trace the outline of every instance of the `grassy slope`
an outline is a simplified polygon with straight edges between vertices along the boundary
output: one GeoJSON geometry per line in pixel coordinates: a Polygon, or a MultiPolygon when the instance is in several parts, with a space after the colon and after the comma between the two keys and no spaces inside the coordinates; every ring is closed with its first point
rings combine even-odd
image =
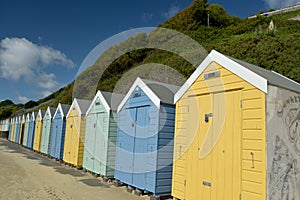
{"type": "MultiPolygon", "coordinates": [[[[229,16],[223,8],[218,5],[214,5],[204,6],[201,0],[197,0],[175,16],[158,26],[161,27],[174,29],[191,37],[209,51],[215,49],[225,54],[251,63],[269,69],[274,70],[288,77],[300,82],[300,22],[288,20],[290,17],[300,16],[300,11],[296,11],[269,17],[258,17],[254,19],[240,19],[236,17],[229,16]],[[267,28],[271,20],[275,22],[276,30],[274,34],[267,33],[267,28]],[[210,27],[207,27],[207,13],[208,9],[210,13],[210,27]]],[[[149,38],[143,33],[138,36],[111,48],[101,56],[95,64],[83,72],[76,81],[77,93],[84,94],[84,98],[92,98],[94,94],[91,86],[93,81],[98,81],[101,73],[103,73],[101,80],[98,82],[97,89],[108,91],[113,91],[114,86],[125,73],[142,64],[151,63],[159,63],[167,65],[177,70],[187,78],[193,72],[194,68],[179,56],[161,50],[145,49],[124,54],[113,62],[104,72],[102,71],[103,63],[109,62],[109,58],[114,56],[121,49],[125,49],[130,47],[132,43],[137,41],[143,45],[148,42],[149,38]]],[[[45,109],[49,106],[57,107],[58,102],[70,104],[72,100],[73,88],[74,82],[45,98],[36,103],[41,105],[25,111],[32,111],[40,108],[45,109]]],[[[9,107],[13,111],[20,109],[20,105],[9,107]]],[[[0,107],[0,113],[4,110],[0,107]]],[[[138,70],[143,71],[143,69],[138,70]]]]}

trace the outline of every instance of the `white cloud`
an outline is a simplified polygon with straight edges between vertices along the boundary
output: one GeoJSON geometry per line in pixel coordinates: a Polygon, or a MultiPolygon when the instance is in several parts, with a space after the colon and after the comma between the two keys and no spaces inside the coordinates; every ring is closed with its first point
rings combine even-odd
{"type": "Polygon", "coordinates": [[[19,96],[18,99],[19,102],[23,104],[27,103],[29,100],[27,97],[23,96],[19,96]]]}
{"type": "Polygon", "coordinates": [[[288,6],[298,4],[296,3],[300,3],[300,0],[265,0],[267,4],[268,4],[270,8],[279,8],[288,6]]]}
{"type": "Polygon", "coordinates": [[[168,19],[174,16],[180,11],[180,7],[176,5],[171,5],[168,11],[163,13],[163,16],[168,19]]]}
{"type": "Polygon", "coordinates": [[[61,52],[50,47],[35,44],[28,40],[24,38],[4,38],[0,43],[0,77],[5,79],[12,80],[17,80],[24,79],[25,81],[37,84],[37,86],[43,89],[50,90],[56,89],[59,84],[56,80],[55,74],[45,72],[45,68],[49,67],[52,65],[59,65],[71,68],[75,66],[73,62],[69,59],[61,52]]]}

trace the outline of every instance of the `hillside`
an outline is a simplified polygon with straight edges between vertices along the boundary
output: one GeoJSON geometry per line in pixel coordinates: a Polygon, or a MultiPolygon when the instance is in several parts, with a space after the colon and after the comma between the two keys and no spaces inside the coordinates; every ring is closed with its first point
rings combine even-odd
{"type": "MultiPolygon", "coordinates": [[[[207,5],[205,0],[195,0],[190,6],[183,10],[175,16],[160,24],[159,27],[172,29],[178,31],[187,35],[195,40],[205,48],[208,52],[214,49],[222,53],[280,73],[300,83],[300,21],[290,20],[289,19],[300,16],[300,10],[272,16],[271,17],[261,16],[249,19],[241,19],[237,17],[228,15],[223,7],[217,4],[207,5]],[[266,31],[269,25],[272,19],[276,27],[274,31],[266,31]],[[209,27],[206,21],[209,13],[209,27]]],[[[48,105],[56,107],[58,102],[67,103],[71,103],[72,96],[91,99],[94,94],[95,88],[106,91],[112,91],[125,92],[135,78],[135,76],[139,76],[179,85],[183,83],[185,78],[189,77],[195,68],[188,62],[178,55],[161,50],[153,49],[142,49],[129,52],[122,55],[111,63],[107,69],[103,72],[103,66],[111,61],[109,59],[124,49],[129,48],[135,43],[136,46],[144,46],[156,39],[163,43],[164,41],[153,32],[148,35],[141,33],[136,36],[109,49],[96,61],[94,65],[88,68],[80,74],[76,81],[74,88],[74,82],[45,98],[26,106],[27,109],[33,110],[41,107],[45,109],[48,105]],[[159,69],[156,73],[151,73],[154,65],[146,65],[149,63],[158,63],[173,68],[168,72],[170,77],[179,72],[183,76],[179,79],[174,79],[170,78],[166,80],[159,69]],[[131,77],[128,78],[120,84],[120,78],[125,78],[130,70],[131,77]],[[94,81],[98,82],[97,86],[93,87],[94,81]],[[99,77],[102,78],[98,83],[99,77]],[[42,104],[42,106],[34,106],[42,104]]],[[[175,44],[179,46],[183,46],[186,44],[175,44]]],[[[0,118],[3,113],[0,108],[0,118]]],[[[30,110],[22,110],[22,112],[27,112],[30,110]]]]}

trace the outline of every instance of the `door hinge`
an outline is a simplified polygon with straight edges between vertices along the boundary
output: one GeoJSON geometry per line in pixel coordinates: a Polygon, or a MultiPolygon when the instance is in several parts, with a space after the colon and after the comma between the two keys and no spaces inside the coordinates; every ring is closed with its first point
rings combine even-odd
{"type": "Polygon", "coordinates": [[[184,180],[184,187],[186,187],[186,180],[184,180]]]}
{"type": "Polygon", "coordinates": [[[242,100],[240,100],[240,108],[242,108],[242,100]]]}
{"type": "Polygon", "coordinates": [[[239,195],[239,200],[242,200],[242,194],[239,195]]]}

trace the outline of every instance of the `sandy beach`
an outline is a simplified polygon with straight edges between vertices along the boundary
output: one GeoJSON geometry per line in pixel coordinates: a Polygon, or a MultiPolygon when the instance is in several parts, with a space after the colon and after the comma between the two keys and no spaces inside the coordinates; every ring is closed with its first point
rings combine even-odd
{"type": "Polygon", "coordinates": [[[111,183],[102,182],[101,178],[97,178],[86,172],[72,168],[33,151],[27,149],[19,145],[10,142],[4,139],[0,139],[0,199],[11,200],[21,199],[32,200],[48,199],[55,200],[74,200],[89,199],[110,200],[114,199],[131,200],[138,200],[149,199],[148,196],[139,197],[126,191],[126,187],[116,187],[111,183]]]}

